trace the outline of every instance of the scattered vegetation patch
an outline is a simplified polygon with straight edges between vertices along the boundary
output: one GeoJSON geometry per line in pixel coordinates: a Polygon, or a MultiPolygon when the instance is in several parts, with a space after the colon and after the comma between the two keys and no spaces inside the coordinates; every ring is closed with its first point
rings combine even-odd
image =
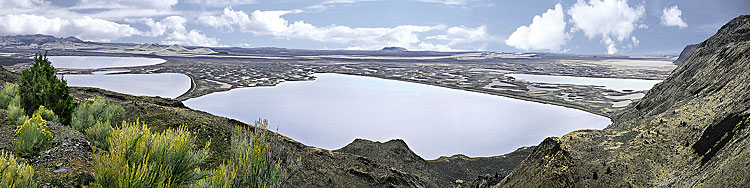
{"type": "Polygon", "coordinates": [[[39,106],[39,108],[34,112],[32,116],[34,115],[38,115],[42,117],[44,120],[51,121],[59,121],[59,120],[57,116],[52,110],[48,109],[43,106],[39,106]]]}
{"type": "MultiPolygon", "coordinates": [[[[103,123],[107,122],[111,122],[122,117],[124,113],[124,110],[121,106],[112,104],[100,97],[95,97],[93,101],[87,101],[79,105],[73,115],[71,123],[72,127],[81,132],[85,132],[89,128],[93,126],[98,122],[103,123]]],[[[108,123],[107,126],[111,126],[108,123]]]]}
{"type": "Polygon", "coordinates": [[[0,91],[0,108],[4,108],[3,109],[7,108],[11,101],[20,96],[17,84],[9,83],[5,83],[0,91]]]}
{"type": "Polygon", "coordinates": [[[232,132],[231,141],[231,159],[226,163],[221,164],[218,168],[212,171],[212,177],[198,182],[198,187],[210,187],[214,188],[225,187],[277,187],[285,174],[281,169],[279,161],[272,158],[271,149],[267,141],[267,120],[259,120],[255,122],[252,130],[247,128],[236,126],[232,132]]]}
{"type": "Polygon", "coordinates": [[[0,91],[0,108],[7,109],[8,113],[8,118],[13,124],[17,126],[23,124],[28,118],[25,113],[25,111],[22,107],[21,102],[21,98],[17,84],[5,83],[0,91]]]}
{"type": "Polygon", "coordinates": [[[15,133],[17,140],[15,147],[16,152],[26,155],[27,154],[36,154],[41,149],[47,146],[49,142],[52,138],[52,134],[48,129],[46,121],[39,115],[35,115],[30,119],[29,119],[24,123],[16,129],[15,133]]]}
{"type": "Polygon", "coordinates": [[[202,149],[196,149],[194,139],[184,125],[176,129],[168,129],[161,133],[152,133],[146,125],[139,122],[130,123],[124,122],[120,128],[114,129],[108,139],[109,147],[109,153],[98,151],[94,157],[94,177],[96,181],[94,187],[186,187],[210,175],[208,171],[201,171],[199,167],[203,165],[208,155],[208,144],[202,149]]]}
{"type": "Polygon", "coordinates": [[[21,100],[19,96],[18,96],[11,100],[11,101],[7,108],[8,114],[8,118],[15,126],[21,125],[29,119],[24,110],[21,104],[21,100]]]}
{"type": "Polygon", "coordinates": [[[84,133],[86,138],[94,147],[99,148],[105,150],[109,150],[109,144],[107,140],[113,130],[111,126],[109,121],[103,122],[97,121],[95,125],[88,128],[86,128],[84,133]]]}
{"type": "Polygon", "coordinates": [[[22,162],[18,162],[12,153],[4,152],[0,152],[0,187],[5,187],[9,188],[16,187],[30,188],[39,187],[36,183],[33,178],[34,174],[34,169],[30,166],[22,162]]]}
{"type": "Polygon", "coordinates": [[[55,114],[59,115],[61,123],[66,124],[70,124],[72,114],[75,107],[72,98],[69,94],[69,89],[65,80],[56,77],[54,68],[48,60],[46,56],[39,53],[34,58],[34,63],[29,69],[22,72],[20,78],[19,92],[25,94],[21,96],[21,102],[24,110],[28,113],[33,112],[40,106],[45,106],[51,109],[55,114]]]}

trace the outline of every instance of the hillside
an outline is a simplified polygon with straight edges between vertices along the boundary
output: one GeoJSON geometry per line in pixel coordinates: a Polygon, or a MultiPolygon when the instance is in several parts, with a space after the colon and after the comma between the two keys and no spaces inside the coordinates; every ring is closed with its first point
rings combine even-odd
{"type": "Polygon", "coordinates": [[[523,161],[511,174],[495,186],[500,187],[745,187],[750,184],[750,139],[750,130],[746,129],[750,115],[750,38],[750,16],[746,15],[735,18],[725,25],[713,36],[701,44],[665,81],[651,89],[635,108],[616,119],[612,125],[603,130],[583,130],[570,133],[560,138],[549,138],[543,141],[528,158],[523,161]]]}

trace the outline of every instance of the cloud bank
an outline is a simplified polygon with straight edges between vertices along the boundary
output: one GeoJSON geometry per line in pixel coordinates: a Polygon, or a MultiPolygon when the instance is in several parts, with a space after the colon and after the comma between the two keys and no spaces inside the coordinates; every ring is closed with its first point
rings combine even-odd
{"type": "Polygon", "coordinates": [[[8,15],[0,16],[0,35],[44,34],[61,37],[74,36],[86,40],[101,42],[108,42],[119,38],[142,34],[141,32],[131,26],[101,19],[92,18],[87,16],[81,18],[69,19],[56,17],[50,18],[42,16],[25,14],[20,14],[16,15],[8,15]]]}
{"type": "Polygon", "coordinates": [[[266,11],[256,10],[249,14],[228,7],[219,15],[207,15],[199,16],[198,22],[204,25],[227,31],[237,30],[258,35],[268,35],[283,39],[303,39],[326,43],[333,43],[349,45],[348,49],[379,49],[386,46],[395,46],[418,50],[452,50],[451,46],[482,41],[489,38],[485,26],[480,26],[476,28],[460,27],[431,26],[403,25],[392,27],[353,27],[333,25],[327,26],[317,26],[301,21],[290,22],[281,16],[302,12],[298,10],[290,11],[266,11]],[[434,44],[425,42],[421,39],[429,39],[447,41],[447,44],[434,44]],[[442,31],[446,33],[442,35],[420,37],[430,31],[442,31]]]}
{"type": "Polygon", "coordinates": [[[568,34],[565,32],[566,28],[566,23],[564,19],[564,11],[561,4],[556,4],[554,9],[549,9],[541,15],[538,15],[534,17],[531,24],[527,26],[520,26],[511,34],[505,42],[508,45],[520,49],[528,51],[529,50],[543,50],[560,51],[561,47],[565,44],[568,38],[568,34]]]}
{"type": "Polygon", "coordinates": [[[591,0],[587,2],[583,0],[579,0],[567,11],[571,18],[570,22],[573,26],[572,31],[583,31],[586,36],[590,39],[597,37],[601,37],[601,41],[607,46],[607,54],[615,54],[618,50],[616,46],[618,42],[622,42],[626,39],[630,38],[632,32],[637,28],[647,26],[640,24],[645,14],[645,8],[641,5],[632,8],[626,0],[591,0]]]}

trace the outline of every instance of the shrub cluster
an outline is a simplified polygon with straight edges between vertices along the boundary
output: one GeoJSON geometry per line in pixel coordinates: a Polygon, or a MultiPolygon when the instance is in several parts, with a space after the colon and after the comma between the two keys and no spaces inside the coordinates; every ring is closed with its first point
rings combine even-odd
{"type": "Polygon", "coordinates": [[[37,54],[34,59],[34,63],[28,70],[24,70],[21,74],[19,92],[25,94],[21,96],[21,103],[26,113],[31,113],[40,106],[46,106],[59,116],[61,123],[66,124],[70,124],[71,116],[74,109],[74,104],[72,98],[69,94],[67,83],[64,79],[57,79],[54,68],[48,60],[46,55],[37,54]]]}
{"type": "Polygon", "coordinates": [[[28,119],[23,108],[21,104],[21,97],[19,92],[18,85],[10,83],[5,83],[3,87],[0,91],[0,108],[7,109],[8,113],[8,118],[13,125],[20,125],[24,123],[28,119]]]}
{"type": "Polygon", "coordinates": [[[98,148],[108,150],[108,145],[107,138],[110,134],[112,130],[111,122],[122,117],[124,113],[124,109],[118,105],[111,104],[104,99],[97,96],[93,101],[87,101],[79,105],[72,117],[72,121],[71,124],[73,128],[85,134],[88,141],[98,148]]]}
{"type": "Polygon", "coordinates": [[[270,146],[267,141],[267,120],[259,120],[255,122],[252,130],[238,126],[235,127],[232,133],[231,144],[231,158],[228,163],[224,163],[211,172],[213,176],[209,179],[199,181],[197,187],[210,187],[214,188],[225,187],[274,187],[278,186],[284,174],[278,161],[272,158],[270,146]]]}
{"type": "Polygon", "coordinates": [[[22,125],[25,121],[29,119],[27,115],[26,116],[25,111],[21,105],[20,97],[16,97],[15,99],[11,101],[7,108],[8,114],[8,119],[15,125],[22,125]]]}
{"type": "Polygon", "coordinates": [[[104,122],[98,121],[97,121],[94,126],[92,126],[88,128],[86,128],[84,133],[86,137],[87,140],[95,147],[100,148],[105,150],[109,150],[109,144],[107,140],[113,130],[112,126],[111,126],[109,121],[104,122]]]}
{"type": "Polygon", "coordinates": [[[38,187],[33,178],[34,174],[34,169],[30,166],[22,162],[18,163],[12,153],[8,153],[4,152],[0,152],[0,187],[6,187],[10,188],[14,187],[33,188],[38,187]]]}
{"type": "Polygon", "coordinates": [[[123,118],[124,110],[121,106],[117,105],[111,104],[104,99],[99,97],[95,97],[93,101],[87,101],[79,105],[72,117],[72,121],[71,123],[72,127],[81,132],[85,132],[86,129],[94,125],[98,122],[112,121],[118,118],[123,118]]]}
{"type": "Polygon", "coordinates": [[[94,157],[96,187],[184,187],[208,176],[208,172],[201,171],[199,167],[203,165],[208,156],[208,144],[202,149],[196,149],[194,139],[184,125],[176,129],[171,128],[161,133],[152,133],[146,125],[138,122],[132,123],[123,122],[121,128],[114,129],[108,139],[109,147],[109,153],[98,151],[94,157]]]}
{"type": "Polygon", "coordinates": [[[39,106],[39,108],[34,112],[32,116],[37,115],[41,116],[44,120],[51,121],[59,121],[58,117],[57,116],[52,110],[48,109],[43,106],[39,106]]]}
{"type": "Polygon", "coordinates": [[[9,83],[5,83],[0,91],[0,108],[4,108],[3,109],[7,108],[11,101],[20,96],[17,84],[9,83]]]}
{"type": "Polygon", "coordinates": [[[52,138],[52,134],[48,129],[46,121],[39,115],[35,115],[30,119],[29,119],[24,123],[16,128],[15,134],[17,139],[15,147],[16,152],[23,154],[34,154],[38,153],[38,151],[46,146],[52,138]]]}

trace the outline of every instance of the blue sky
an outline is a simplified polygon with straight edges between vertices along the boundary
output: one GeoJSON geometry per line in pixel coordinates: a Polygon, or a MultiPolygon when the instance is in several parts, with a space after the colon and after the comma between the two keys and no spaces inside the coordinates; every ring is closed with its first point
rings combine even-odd
{"type": "Polygon", "coordinates": [[[436,50],[440,51],[473,50],[504,52],[556,52],[586,54],[678,54],[685,45],[700,42],[714,34],[724,23],[741,14],[750,14],[750,0],[702,1],[695,0],[647,1],[603,0],[528,0],[524,1],[464,0],[196,0],[72,0],[64,1],[30,0],[0,0],[0,35],[45,34],[61,37],[73,36],[90,41],[174,44],[208,46],[275,47],[306,49],[379,49],[386,46],[398,46],[413,50],[436,50]]]}

